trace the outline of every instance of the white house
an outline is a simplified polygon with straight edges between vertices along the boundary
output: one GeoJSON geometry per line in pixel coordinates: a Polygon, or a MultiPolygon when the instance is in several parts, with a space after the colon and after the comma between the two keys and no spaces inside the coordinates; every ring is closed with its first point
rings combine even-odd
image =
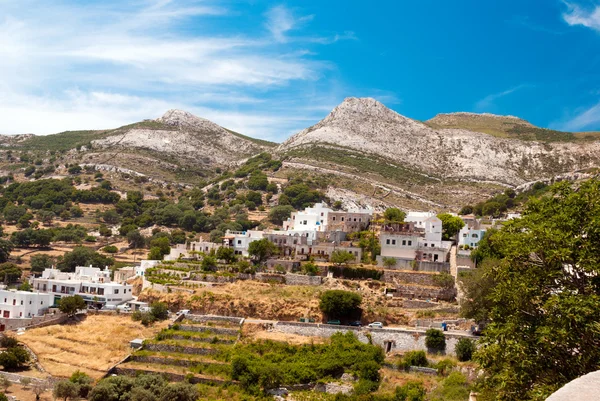
{"type": "Polygon", "coordinates": [[[458,245],[461,246],[477,247],[479,242],[483,237],[486,231],[486,229],[482,227],[481,223],[472,215],[468,215],[464,216],[460,216],[465,224],[459,232],[458,237],[458,245]]]}
{"type": "Polygon", "coordinates": [[[395,223],[383,226],[380,233],[380,237],[381,255],[377,257],[379,265],[383,265],[383,258],[392,258],[404,265],[408,262],[416,261],[419,262],[436,262],[443,263],[447,262],[448,257],[452,242],[442,240],[441,225],[441,220],[434,216],[425,216],[417,222],[395,223]]]}
{"type": "Polygon", "coordinates": [[[169,255],[165,256],[164,260],[170,261],[179,259],[180,258],[192,258],[196,252],[208,253],[212,250],[218,249],[220,245],[212,242],[202,241],[192,241],[185,244],[177,244],[173,247],[171,247],[169,255]]]}
{"type": "Polygon", "coordinates": [[[54,295],[46,293],[11,290],[0,290],[0,318],[30,318],[36,316],[43,316],[50,306],[52,306],[54,301],[54,295]]]}
{"type": "Polygon", "coordinates": [[[62,272],[56,269],[45,269],[40,278],[33,278],[30,280],[33,289],[40,292],[52,294],[55,303],[61,298],[67,296],[80,295],[87,303],[99,306],[104,305],[117,305],[133,299],[132,290],[132,286],[124,283],[118,283],[111,281],[109,269],[102,269],[91,267],[76,267],[76,271],[73,273],[62,272]]]}
{"type": "Polygon", "coordinates": [[[264,231],[253,230],[245,231],[233,231],[227,230],[225,235],[223,238],[223,247],[229,247],[234,248],[235,254],[244,256],[245,257],[249,256],[248,249],[251,242],[263,239],[265,235],[264,231]]]}
{"type": "Polygon", "coordinates": [[[322,203],[318,203],[311,207],[307,208],[302,211],[293,212],[287,220],[283,222],[283,230],[286,231],[300,232],[308,236],[309,240],[316,240],[316,233],[320,231],[322,232],[327,231],[328,215],[334,211],[322,203]]]}

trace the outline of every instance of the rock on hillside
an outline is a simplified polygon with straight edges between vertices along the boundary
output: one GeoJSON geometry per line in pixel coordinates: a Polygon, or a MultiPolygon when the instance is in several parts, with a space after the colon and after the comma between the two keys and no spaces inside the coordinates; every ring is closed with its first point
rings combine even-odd
{"type": "Polygon", "coordinates": [[[158,152],[164,155],[170,155],[207,165],[221,165],[228,164],[264,151],[265,147],[247,138],[237,135],[210,121],[181,110],[170,110],[151,124],[140,127],[133,127],[105,138],[92,141],[94,148],[120,148],[129,151],[136,149],[158,152]]]}
{"type": "Polygon", "coordinates": [[[600,142],[542,142],[503,138],[464,129],[435,129],[421,122],[407,118],[389,109],[379,102],[370,98],[347,98],[323,120],[291,137],[278,148],[278,152],[293,155],[298,149],[304,149],[303,157],[308,158],[314,147],[322,147],[345,152],[349,150],[369,155],[376,162],[397,164],[407,169],[439,178],[470,181],[495,182],[514,185],[579,169],[597,166],[600,160],[600,142]]]}

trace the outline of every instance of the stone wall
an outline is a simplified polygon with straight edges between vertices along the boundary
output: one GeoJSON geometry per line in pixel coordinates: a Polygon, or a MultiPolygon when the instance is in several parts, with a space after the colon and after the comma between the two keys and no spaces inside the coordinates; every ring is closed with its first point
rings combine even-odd
{"type": "Polygon", "coordinates": [[[189,367],[193,367],[199,365],[218,365],[218,363],[208,362],[204,361],[190,360],[171,358],[162,357],[156,356],[146,356],[132,355],[131,360],[136,362],[156,364],[176,366],[189,367]]]}
{"type": "MultiPolygon", "coordinates": [[[[407,271],[432,272],[450,272],[450,266],[449,262],[439,262],[417,261],[407,259],[399,258],[393,258],[396,259],[396,264],[388,269],[407,271]]],[[[377,258],[377,264],[380,268],[383,266],[383,258],[380,254],[377,258]]]]}
{"type": "Polygon", "coordinates": [[[447,289],[439,287],[427,287],[415,285],[396,285],[396,291],[393,296],[395,296],[413,299],[413,298],[424,299],[438,299],[451,301],[455,298],[456,292],[454,287],[447,289]]]}
{"type": "Polygon", "coordinates": [[[166,344],[144,344],[143,349],[150,351],[161,352],[168,352],[188,354],[195,355],[209,355],[217,353],[217,350],[208,348],[198,348],[194,347],[178,346],[166,344]]]}
{"type": "Polygon", "coordinates": [[[405,271],[389,270],[385,270],[383,275],[382,280],[387,283],[396,283],[415,284],[429,286],[435,286],[437,285],[435,280],[436,274],[431,273],[413,272],[405,271]]]}
{"type": "Polygon", "coordinates": [[[438,307],[439,305],[438,303],[412,299],[413,300],[403,300],[402,303],[402,307],[408,309],[426,309],[438,307]]]}
{"type": "Polygon", "coordinates": [[[245,318],[239,317],[226,316],[214,315],[201,315],[189,314],[184,317],[195,322],[207,322],[211,321],[216,322],[230,322],[236,324],[242,324],[245,318]]]}
{"type": "Polygon", "coordinates": [[[179,329],[183,331],[198,332],[205,332],[214,334],[219,335],[230,335],[235,336],[239,335],[239,329],[231,329],[215,327],[202,326],[184,325],[179,325],[179,329]]]}
{"type": "Polygon", "coordinates": [[[320,276],[311,276],[296,274],[291,274],[289,273],[285,275],[285,283],[289,285],[321,285],[324,279],[320,276]]]}
{"type": "MultiPolygon", "coordinates": [[[[161,376],[166,377],[168,381],[172,382],[187,381],[193,384],[203,383],[204,384],[229,384],[233,381],[219,379],[215,378],[206,378],[194,376],[192,377],[187,377],[186,375],[167,372],[160,372],[161,376]]],[[[142,374],[156,374],[156,372],[149,370],[115,367],[109,371],[109,375],[113,374],[117,375],[126,376],[136,377],[142,374]]]]}
{"type": "MultiPolygon", "coordinates": [[[[391,328],[376,329],[320,324],[289,322],[279,322],[275,324],[274,329],[281,332],[306,336],[319,337],[331,337],[334,333],[352,331],[362,343],[368,343],[370,337],[373,343],[382,347],[388,352],[399,351],[403,352],[417,350],[426,350],[425,341],[425,330],[415,329],[405,329],[391,328]]],[[[446,353],[449,355],[454,355],[454,349],[457,343],[460,338],[468,338],[475,339],[476,337],[466,334],[445,332],[446,342],[446,353]]]]}
{"type": "Polygon", "coordinates": [[[59,324],[63,322],[68,318],[66,314],[58,313],[53,314],[49,314],[42,316],[35,316],[31,318],[0,318],[0,324],[4,324],[4,331],[15,330],[22,327],[27,328],[31,328],[42,327],[50,325],[59,324]]]}

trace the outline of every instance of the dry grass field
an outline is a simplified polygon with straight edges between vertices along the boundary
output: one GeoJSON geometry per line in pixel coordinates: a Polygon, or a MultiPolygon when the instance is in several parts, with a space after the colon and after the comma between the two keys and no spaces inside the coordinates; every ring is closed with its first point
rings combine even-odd
{"type": "Polygon", "coordinates": [[[67,377],[77,370],[81,370],[96,379],[100,378],[106,371],[129,353],[129,341],[136,338],[151,338],[161,329],[167,326],[167,322],[158,323],[147,329],[138,322],[133,322],[129,316],[109,315],[89,315],[78,323],[51,326],[29,330],[18,339],[28,345],[37,355],[41,364],[52,376],[67,377]]]}

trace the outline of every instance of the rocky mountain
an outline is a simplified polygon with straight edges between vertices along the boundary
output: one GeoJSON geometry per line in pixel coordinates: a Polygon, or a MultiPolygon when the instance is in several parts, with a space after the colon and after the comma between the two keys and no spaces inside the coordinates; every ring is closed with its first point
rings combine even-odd
{"type": "MultiPolygon", "coordinates": [[[[407,118],[389,109],[376,100],[368,98],[348,98],[338,106],[323,120],[291,137],[277,149],[280,153],[293,155],[304,149],[323,147],[332,152],[347,150],[351,152],[357,152],[379,158],[422,175],[447,180],[460,180],[478,182],[495,182],[507,185],[516,185],[549,176],[597,166],[600,161],[600,141],[535,141],[503,138],[464,129],[452,128],[435,129],[424,123],[407,118]]],[[[512,120],[519,125],[531,125],[524,121],[510,116],[503,120],[512,120]]],[[[483,115],[486,120],[498,118],[483,115]]],[[[443,121],[443,117],[435,117],[437,122],[443,121]]]]}
{"type": "Polygon", "coordinates": [[[292,168],[320,169],[339,176],[355,176],[354,184],[363,181],[363,192],[369,186],[378,199],[395,198],[394,203],[408,203],[416,208],[456,206],[479,200],[495,191],[579,170],[600,166],[600,142],[594,140],[594,136],[583,137],[573,134],[541,129],[521,119],[514,117],[462,113],[439,115],[425,123],[405,117],[389,109],[372,98],[347,98],[320,122],[294,135],[277,148],[278,153],[285,156],[292,168]]]}
{"type": "Polygon", "coordinates": [[[100,166],[104,169],[116,171],[130,171],[163,181],[194,183],[214,175],[216,168],[223,168],[264,151],[272,148],[275,144],[245,136],[226,129],[210,121],[181,110],[169,110],[161,117],[155,120],[147,120],[111,130],[91,131],[72,131],[43,136],[29,135],[6,136],[0,137],[0,149],[11,150],[34,154],[36,158],[50,158],[51,154],[61,154],[67,163],[75,163],[100,166]]]}

